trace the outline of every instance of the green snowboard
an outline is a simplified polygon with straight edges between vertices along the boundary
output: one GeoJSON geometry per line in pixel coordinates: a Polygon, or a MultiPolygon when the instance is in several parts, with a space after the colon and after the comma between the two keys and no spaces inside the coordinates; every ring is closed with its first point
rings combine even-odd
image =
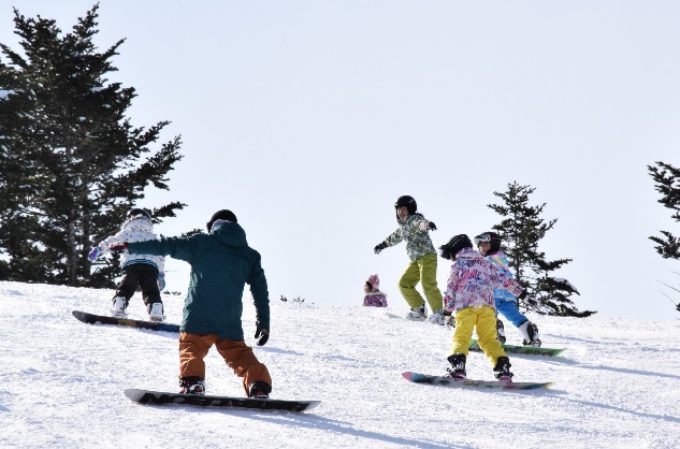
{"type": "MultiPolygon", "coordinates": [[[[529,346],[507,345],[502,345],[504,350],[509,353],[515,353],[531,355],[553,356],[557,356],[561,354],[566,348],[550,348],[529,346]]],[[[481,351],[481,350],[476,339],[471,339],[469,349],[473,351],[481,351]]]]}
{"type": "Polygon", "coordinates": [[[449,387],[466,387],[492,389],[515,390],[547,389],[552,383],[550,382],[532,382],[494,381],[467,379],[456,379],[445,376],[431,375],[413,372],[405,372],[401,374],[406,379],[412,382],[433,385],[449,387]]]}

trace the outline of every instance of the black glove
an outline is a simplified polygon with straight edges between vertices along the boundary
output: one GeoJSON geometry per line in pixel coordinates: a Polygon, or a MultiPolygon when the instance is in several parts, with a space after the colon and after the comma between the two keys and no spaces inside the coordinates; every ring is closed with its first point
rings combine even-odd
{"type": "Polygon", "coordinates": [[[268,340],[269,336],[269,329],[265,328],[261,325],[259,321],[257,322],[256,323],[256,332],[254,337],[257,339],[257,346],[261,346],[265,345],[268,340]]]}
{"type": "Polygon", "coordinates": [[[437,228],[434,222],[430,221],[429,224],[429,229],[435,231],[433,230],[437,230],[437,228]]]}
{"type": "Polygon", "coordinates": [[[522,300],[526,298],[527,296],[527,290],[524,290],[518,297],[519,300],[522,300]]]}
{"type": "Polygon", "coordinates": [[[388,246],[385,242],[381,242],[381,243],[375,246],[374,249],[375,254],[379,254],[382,250],[388,247],[388,246]]]}

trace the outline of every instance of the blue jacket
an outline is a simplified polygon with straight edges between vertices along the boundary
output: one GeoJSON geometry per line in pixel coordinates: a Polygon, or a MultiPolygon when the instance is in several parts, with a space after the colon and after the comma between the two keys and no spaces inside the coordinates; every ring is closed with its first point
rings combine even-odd
{"type": "MultiPolygon", "coordinates": [[[[509,267],[509,262],[506,256],[502,250],[500,250],[495,253],[491,255],[485,256],[485,258],[492,262],[504,272],[509,277],[515,279],[509,267]]],[[[494,301],[511,301],[516,302],[517,298],[510,292],[506,289],[498,288],[494,290],[494,301]]]]}

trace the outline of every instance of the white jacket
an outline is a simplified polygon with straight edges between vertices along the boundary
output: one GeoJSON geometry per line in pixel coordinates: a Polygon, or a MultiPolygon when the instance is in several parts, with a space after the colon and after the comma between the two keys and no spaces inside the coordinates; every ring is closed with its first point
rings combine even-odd
{"type": "MultiPolygon", "coordinates": [[[[121,229],[118,233],[103,240],[98,246],[102,251],[103,254],[110,252],[109,247],[112,243],[133,242],[152,240],[157,239],[157,235],[153,232],[153,225],[149,219],[137,216],[124,222],[121,229]]],[[[123,259],[122,268],[134,264],[148,264],[157,268],[161,274],[164,272],[164,256],[160,256],[145,254],[130,253],[126,250],[123,254],[123,259]]]]}

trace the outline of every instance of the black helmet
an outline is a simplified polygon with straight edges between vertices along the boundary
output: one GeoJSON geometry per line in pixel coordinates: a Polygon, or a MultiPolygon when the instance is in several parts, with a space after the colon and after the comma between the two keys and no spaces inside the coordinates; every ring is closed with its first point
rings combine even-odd
{"type": "Polygon", "coordinates": [[[132,208],[128,213],[128,218],[132,218],[141,216],[151,220],[151,216],[150,212],[146,209],[140,208],[132,208]]]}
{"type": "Polygon", "coordinates": [[[210,232],[213,224],[218,220],[226,220],[232,222],[237,223],[237,219],[234,213],[229,210],[223,209],[225,210],[220,210],[213,214],[210,220],[207,224],[207,228],[208,232],[210,232]]]}
{"type": "Polygon", "coordinates": [[[440,246],[440,256],[445,259],[450,259],[452,255],[455,256],[458,252],[464,248],[472,248],[472,243],[467,235],[463,234],[459,234],[451,238],[447,244],[440,246]]]}
{"type": "Polygon", "coordinates": [[[474,241],[477,246],[481,243],[490,243],[490,248],[487,254],[493,254],[500,250],[501,239],[500,235],[492,231],[488,231],[478,235],[474,239],[474,241]]]}
{"type": "Polygon", "coordinates": [[[395,209],[401,207],[406,207],[409,213],[412,214],[416,213],[417,209],[417,205],[416,201],[413,197],[406,195],[399,197],[395,204],[395,209]]]}

